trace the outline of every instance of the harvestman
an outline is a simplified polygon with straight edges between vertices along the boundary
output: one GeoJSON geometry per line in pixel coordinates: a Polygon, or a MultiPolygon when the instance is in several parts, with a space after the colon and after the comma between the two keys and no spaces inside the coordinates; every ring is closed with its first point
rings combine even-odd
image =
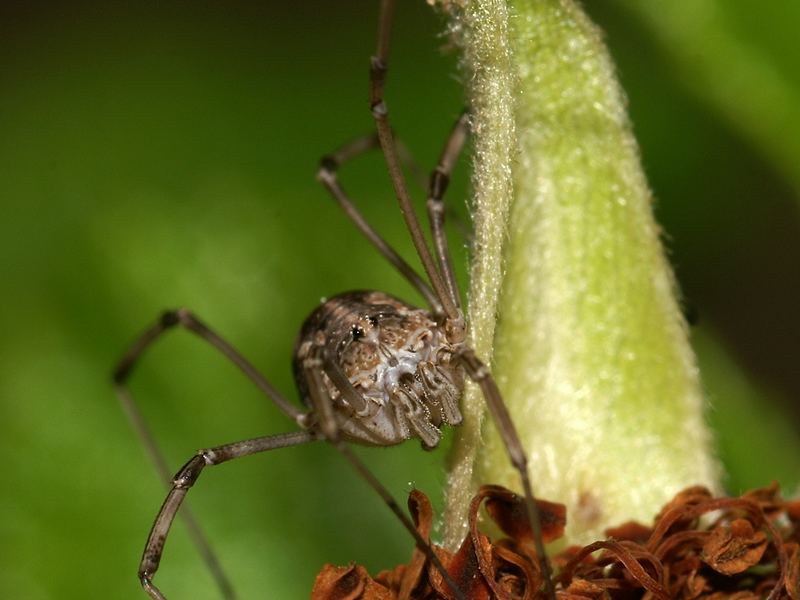
{"type": "MultiPolygon", "coordinates": [[[[466,343],[466,327],[444,230],[444,196],[452,169],[469,133],[466,113],[456,122],[429,182],[427,210],[433,243],[432,255],[411,204],[383,96],[395,0],[382,0],[376,55],[370,61],[370,104],[377,135],[355,140],[322,159],[318,178],[362,234],[423,295],[431,310],[421,310],[380,291],[358,291],[341,294],[322,303],[305,321],[295,347],[294,372],[304,411],[291,404],[231,345],[186,309],[168,310],[135,341],[114,371],[115,388],[125,409],[170,490],[151,529],[139,567],[140,582],[152,599],[165,599],[153,581],[171,525],[184,498],[205,467],[262,452],[324,439],[340,452],[383,499],[415,539],[417,547],[427,555],[458,599],[464,597],[429,546],[381,483],[351,451],[345,442],[387,447],[417,437],[426,450],[439,445],[442,424],[457,426],[463,418],[458,407],[466,376],[479,385],[521,480],[548,597],[556,599],[542,538],[538,512],[527,471],[527,460],[518,436],[491,373],[466,343]],[[125,384],[143,352],[163,334],[176,326],[184,327],[209,343],[236,365],[282,412],[297,423],[301,431],[266,436],[200,450],[171,478],[165,461],[125,384]],[[425,281],[365,220],[337,180],[339,166],[378,145],[382,151],[400,208],[429,282],[425,281]]],[[[182,513],[191,534],[226,598],[234,598],[233,590],[193,517],[184,506],[182,513]]]]}

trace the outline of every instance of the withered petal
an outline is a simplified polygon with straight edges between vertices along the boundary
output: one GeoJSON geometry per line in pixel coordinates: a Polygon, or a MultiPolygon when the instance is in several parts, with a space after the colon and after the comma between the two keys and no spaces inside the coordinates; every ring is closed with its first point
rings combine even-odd
{"type": "Polygon", "coordinates": [[[587,598],[593,600],[604,600],[611,599],[607,589],[595,582],[580,578],[574,578],[566,590],[567,595],[582,599],[587,598]]]}
{"type": "Polygon", "coordinates": [[[679,506],[692,506],[714,498],[709,489],[704,486],[691,486],[677,493],[661,510],[657,515],[655,519],[656,522],[660,521],[666,513],[679,506]]]}
{"type": "Polygon", "coordinates": [[[404,581],[408,576],[409,565],[402,564],[390,569],[380,571],[373,579],[378,583],[391,590],[396,590],[400,589],[404,581]]]}
{"type": "Polygon", "coordinates": [[[534,563],[529,557],[521,555],[513,549],[496,543],[492,548],[494,557],[493,563],[495,574],[495,580],[498,586],[508,592],[511,598],[526,600],[534,600],[537,591],[542,586],[543,580],[538,568],[538,562],[534,563]]]}
{"type": "Polygon", "coordinates": [[[793,500],[784,502],[784,507],[787,515],[791,521],[795,522],[800,521],[800,499],[793,500]]]}
{"type": "MultiPolygon", "coordinates": [[[[490,591],[478,567],[477,557],[473,547],[472,537],[467,536],[456,554],[451,557],[448,562],[443,561],[451,577],[468,600],[491,600],[490,591]]],[[[436,599],[453,600],[454,596],[444,582],[441,573],[429,564],[428,575],[431,585],[438,595],[436,599]]],[[[442,559],[442,554],[436,553],[442,559]]]]}
{"type": "Polygon", "coordinates": [[[800,546],[795,543],[789,543],[787,546],[788,559],[783,582],[786,592],[792,600],[800,600],[800,546]]]}
{"type": "MultiPolygon", "coordinates": [[[[501,486],[486,486],[481,487],[471,502],[469,510],[469,530],[479,569],[487,585],[499,600],[519,600],[519,594],[513,595],[505,588],[499,584],[492,546],[484,535],[479,532],[477,524],[480,504],[485,501],[495,503],[490,515],[502,529],[509,528],[506,532],[515,541],[530,547],[528,553],[534,556],[532,531],[528,523],[525,499],[501,486]]],[[[531,562],[529,568],[522,571],[522,575],[531,574],[526,578],[523,598],[532,599],[542,582],[538,566],[531,562]]],[[[558,506],[562,508],[560,532],[565,521],[565,507],[551,503],[540,506],[555,516],[550,520],[549,533],[559,529],[558,520],[558,506]]],[[[512,553],[522,560],[526,560],[520,554],[512,553]]],[[[513,556],[510,550],[506,557],[513,556]]]]}
{"type": "Polygon", "coordinates": [[[705,576],[700,574],[693,570],[685,579],[682,585],[678,586],[682,589],[681,597],[690,600],[698,597],[703,593],[711,590],[708,580],[705,576]]]}
{"type": "Polygon", "coordinates": [[[696,530],[682,530],[674,533],[664,538],[661,544],[655,549],[654,554],[658,559],[663,561],[669,556],[679,557],[696,552],[700,550],[710,534],[708,531],[696,530]]]}
{"type": "MultiPolygon", "coordinates": [[[[533,533],[528,520],[526,502],[524,497],[499,486],[482,486],[476,497],[483,495],[486,499],[486,508],[489,515],[505,534],[518,541],[533,544],[533,533]]],[[[566,523],[566,505],[540,500],[536,500],[540,519],[543,539],[546,543],[557,539],[563,536],[566,523]]]]}
{"type": "Polygon", "coordinates": [[[604,540],[595,542],[586,546],[573,556],[560,575],[559,580],[570,583],[577,566],[582,563],[585,557],[601,549],[607,551],[623,564],[628,574],[656,598],[660,600],[672,600],[660,580],[662,577],[660,561],[644,549],[628,542],[618,542],[614,540],[604,540]],[[641,561],[648,562],[659,571],[657,575],[659,580],[654,579],[642,566],[641,561]]]}
{"type": "Polygon", "coordinates": [[[756,502],[767,516],[772,516],[781,510],[783,502],[780,496],[780,489],[777,481],[773,481],[769,486],[758,488],[746,492],[740,497],[756,502]]]}
{"type": "Polygon", "coordinates": [[[419,490],[415,489],[409,493],[408,505],[409,511],[420,535],[425,539],[429,538],[433,520],[433,511],[430,501],[426,495],[419,490]]]}
{"type": "Polygon", "coordinates": [[[763,531],[755,530],[749,521],[744,519],[736,519],[727,526],[720,525],[714,528],[702,548],[701,558],[717,572],[727,575],[733,575],[742,572],[756,564],[760,561],[767,547],[768,541],[767,537],[763,531]]]}
{"type": "Polygon", "coordinates": [[[656,523],[653,533],[647,543],[647,548],[652,551],[656,550],[664,539],[670,532],[674,533],[683,529],[688,529],[690,523],[694,523],[701,515],[720,510],[728,511],[732,514],[742,513],[748,516],[749,520],[759,525],[763,524],[772,531],[774,527],[766,519],[763,512],[756,502],[741,498],[713,498],[708,500],[690,504],[678,505],[668,511],[662,510],[656,523]]]}
{"type": "Polygon", "coordinates": [[[362,566],[352,564],[346,567],[337,567],[328,564],[324,566],[322,570],[317,577],[311,595],[311,600],[394,600],[394,595],[387,589],[373,580],[362,566]]]}
{"type": "Polygon", "coordinates": [[[604,533],[609,537],[619,540],[629,540],[642,544],[646,543],[652,533],[653,529],[635,521],[629,521],[618,526],[607,528],[604,533]]]}
{"type": "MultiPolygon", "coordinates": [[[[408,507],[418,531],[424,540],[429,540],[433,519],[433,512],[431,504],[427,496],[422,492],[415,489],[409,494],[408,507]]],[[[415,589],[420,585],[427,560],[425,553],[415,547],[410,563],[405,571],[398,587],[398,600],[410,600],[415,589]]],[[[448,564],[444,560],[442,564],[448,564]]]]}

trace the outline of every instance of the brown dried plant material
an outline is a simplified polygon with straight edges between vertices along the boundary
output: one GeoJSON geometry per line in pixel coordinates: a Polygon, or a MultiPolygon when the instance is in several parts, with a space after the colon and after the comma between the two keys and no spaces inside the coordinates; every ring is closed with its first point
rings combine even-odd
{"type": "Polygon", "coordinates": [[[787,594],[793,600],[800,600],[800,547],[797,543],[791,542],[786,545],[788,558],[786,571],[784,577],[784,583],[787,594]]]}
{"type": "MultiPolygon", "coordinates": [[[[550,557],[555,573],[553,577],[558,600],[787,600],[800,600],[800,501],[784,501],[776,484],[733,498],[714,498],[704,487],[691,487],[679,493],[661,510],[650,527],[631,522],[607,530],[609,538],[581,547],[570,547],[550,557]]],[[[467,600],[547,600],[522,498],[500,486],[483,486],[469,506],[469,533],[454,554],[434,545],[435,552],[467,600]],[[507,537],[495,542],[479,530],[478,521],[480,506],[507,537]]],[[[409,563],[371,578],[361,566],[325,567],[316,580],[311,600],[453,600],[442,576],[416,548],[409,563]]],[[[562,537],[566,517],[563,505],[538,501],[546,542],[562,537]]],[[[429,539],[433,517],[430,503],[425,495],[415,490],[409,499],[409,508],[421,537],[429,539]]]]}
{"type": "Polygon", "coordinates": [[[727,526],[720,525],[714,528],[703,546],[701,553],[702,559],[717,572],[727,575],[733,575],[742,572],[758,563],[761,559],[767,546],[767,535],[762,531],[755,531],[751,523],[745,519],[736,519],[727,526]]]}
{"type": "MultiPolygon", "coordinates": [[[[483,486],[471,503],[469,516],[470,530],[458,551],[451,553],[434,545],[435,551],[451,577],[469,600],[535,600],[543,581],[533,548],[532,535],[525,516],[524,499],[504,488],[497,486],[483,486]],[[491,507],[488,512],[498,525],[512,536],[495,544],[478,529],[478,512],[484,500],[491,507]]],[[[336,567],[327,564],[318,576],[312,592],[311,600],[384,600],[453,600],[454,596],[435,567],[431,565],[421,551],[415,548],[411,561],[390,571],[384,571],[368,581],[363,578],[364,571],[359,567],[336,567]]],[[[429,539],[432,522],[432,511],[429,500],[421,492],[413,491],[409,499],[409,508],[422,539],[429,539]]],[[[540,501],[538,507],[543,519],[545,539],[555,539],[563,535],[565,509],[563,505],[540,501]]]]}
{"type": "Polygon", "coordinates": [[[392,600],[396,597],[386,588],[373,581],[364,568],[357,565],[351,565],[347,567],[335,567],[331,565],[327,565],[317,578],[312,596],[316,598],[318,593],[320,598],[325,598],[329,600],[392,600]]]}

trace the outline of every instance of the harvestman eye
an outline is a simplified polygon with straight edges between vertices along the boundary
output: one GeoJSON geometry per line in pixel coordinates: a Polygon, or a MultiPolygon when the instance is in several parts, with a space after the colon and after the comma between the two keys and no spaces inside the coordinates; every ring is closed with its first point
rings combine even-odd
{"type": "Polygon", "coordinates": [[[185,497],[206,467],[254,454],[324,440],[340,452],[397,516],[458,599],[467,600],[429,545],[382,484],[350,450],[348,443],[388,447],[416,437],[426,450],[438,446],[443,425],[458,426],[462,419],[459,406],[466,376],[479,386],[521,480],[547,597],[556,599],[541,533],[539,516],[527,470],[527,460],[516,430],[491,373],[466,342],[466,327],[445,233],[443,198],[451,173],[468,135],[468,115],[463,113],[454,126],[429,181],[427,210],[434,251],[429,249],[407,191],[383,93],[395,0],[382,0],[376,55],[370,61],[370,103],[377,134],[349,142],[321,160],[318,178],[360,232],[420,293],[429,306],[423,310],[380,291],[346,292],[324,301],[304,322],[295,347],[293,366],[302,408],[290,402],[231,345],[187,309],[167,311],[133,343],[114,372],[115,388],[124,408],[169,489],[148,536],[138,572],[142,586],[153,600],[166,598],[154,582],[169,531],[179,509],[194,540],[226,599],[236,598],[233,589],[199,527],[186,506],[180,509],[185,497]],[[130,375],[146,348],[175,326],[185,328],[213,346],[238,367],[300,430],[261,437],[200,450],[173,477],[126,384],[130,375]],[[401,211],[427,278],[420,276],[365,220],[339,182],[337,172],[343,164],[375,148],[382,152],[401,211]]]}

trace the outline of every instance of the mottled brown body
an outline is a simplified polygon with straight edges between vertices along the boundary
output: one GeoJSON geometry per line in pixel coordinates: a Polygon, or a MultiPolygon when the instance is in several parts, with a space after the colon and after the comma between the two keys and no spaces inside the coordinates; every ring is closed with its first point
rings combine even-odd
{"type": "Polygon", "coordinates": [[[295,378],[303,403],[312,407],[304,364],[316,358],[322,361],[324,390],[331,403],[341,437],[350,441],[370,445],[393,445],[411,438],[419,438],[425,448],[433,448],[440,442],[442,424],[457,425],[463,420],[458,405],[464,383],[463,369],[455,359],[462,345],[449,342],[441,326],[427,311],[413,307],[385,293],[374,291],[355,291],[336,296],[323,302],[305,321],[296,344],[294,363],[295,378]],[[333,369],[342,373],[350,387],[349,393],[343,393],[330,377],[333,369]]]}

